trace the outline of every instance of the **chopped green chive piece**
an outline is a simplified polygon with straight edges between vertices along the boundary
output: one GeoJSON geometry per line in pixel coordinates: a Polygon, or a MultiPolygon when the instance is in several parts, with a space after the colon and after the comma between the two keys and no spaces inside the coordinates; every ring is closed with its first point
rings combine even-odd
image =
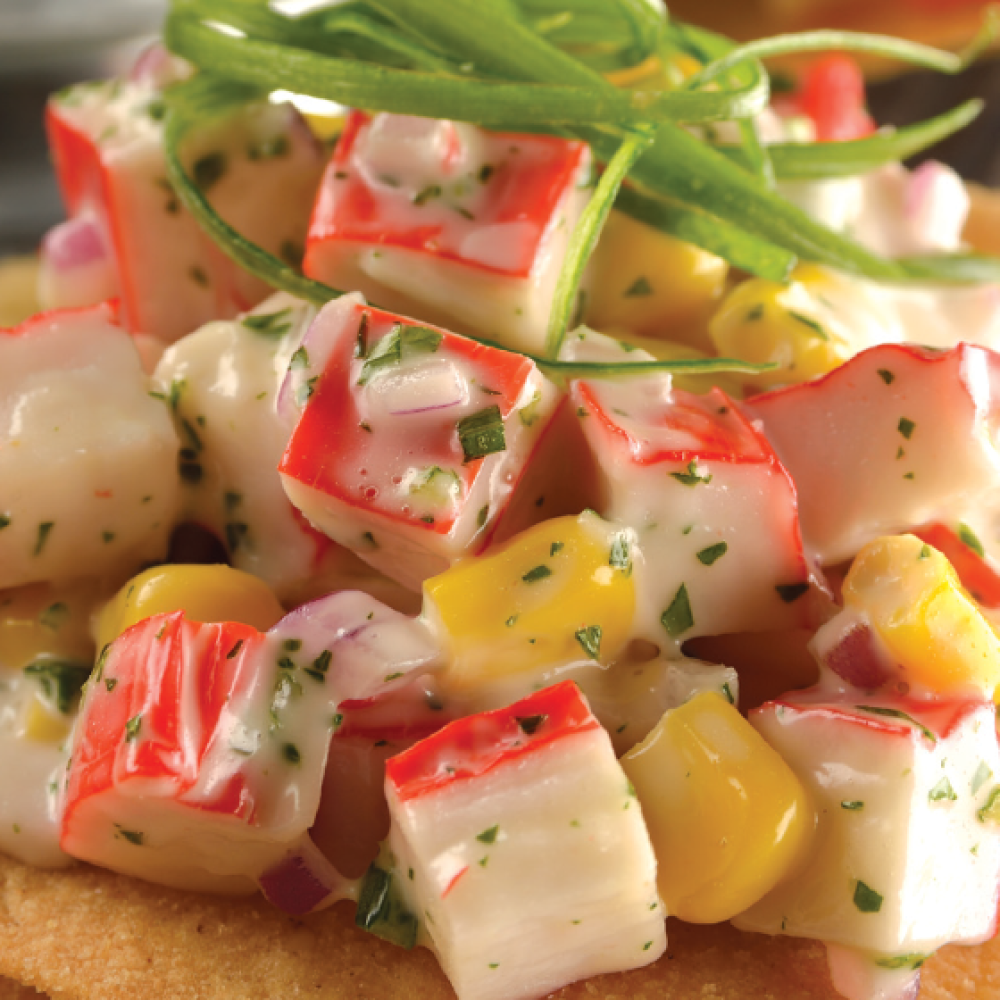
{"type": "Polygon", "coordinates": [[[929,801],[935,802],[944,800],[955,801],[958,797],[947,777],[943,777],[930,791],[928,794],[929,801]]]}
{"type": "Polygon", "coordinates": [[[930,546],[925,543],[922,547],[920,552],[918,556],[918,560],[923,560],[927,559],[931,557],[932,550],[930,546]]]}
{"type": "Polygon", "coordinates": [[[788,315],[795,320],[809,329],[816,336],[825,341],[830,339],[828,334],[820,323],[813,318],[792,310],[788,310],[788,315]]]}
{"type": "Polygon", "coordinates": [[[916,425],[913,421],[905,417],[901,417],[897,427],[898,431],[905,439],[909,440],[911,437],[916,425]]]}
{"type": "Polygon", "coordinates": [[[404,360],[416,355],[436,353],[443,339],[443,335],[439,332],[423,326],[405,325],[397,322],[390,331],[376,343],[364,363],[357,385],[364,386],[377,374],[381,371],[399,364],[404,360]]]}
{"type": "Polygon", "coordinates": [[[586,627],[575,632],[575,638],[583,649],[591,659],[598,660],[599,658],[602,633],[601,627],[595,625],[586,627]]]}
{"type": "Polygon", "coordinates": [[[878,967],[891,970],[909,969],[914,971],[920,968],[928,958],[926,954],[912,953],[888,958],[875,959],[875,963],[878,967]]]}
{"type": "Polygon", "coordinates": [[[507,450],[502,416],[499,407],[495,405],[459,420],[457,430],[465,461],[467,462],[507,450]]]}
{"type": "Polygon", "coordinates": [[[133,742],[138,736],[141,730],[142,716],[136,715],[127,721],[125,728],[125,738],[126,742],[133,742]]]}
{"type": "Polygon", "coordinates": [[[881,716],[895,718],[908,722],[917,728],[925,738],[936,744],[937,736],[928,728],[909,715],[897,709],[875,706],[856,706],[858,710],[881,716]]]}
{"type": "Polygon", "coordinates": [[[39,616],[39,623],[44,627],[57,632],[61,627],[70,618],[70,611],[68,606],[63,602],[56,602],[44,610],[39,616]]]}
{"type": "Polygon", "coordinates": [[[704,566],[710,566],[720,558],[726,554],[728,550],[728,544],[723,541],[707,547],[697,552],[696,557],[704,566]]]}
{"type": "Polygon", "coordinates": [[[845,800],[841,802],[841,808],[848,811],[858,811],[862,810],[864,806],[864,802],[860,800],[845,800]]]}
{"type": "Polygon", "coordinates": [[[494,826],[476,835],[477,841],[488,844],[495,843],[499,829],[499,825],[494,825],[494,826]]]}
{"type": "Polygon", "coordinates": [[[1,530],[9,526],[11,522],[10,516],[6,514],[0,514],[0,530],[1,530]]]}
{"type": "Polygon", "coordinates": [[[730,705],[735,705],[736,701],[731,686],[728,682],[724,682],[721,689],[724,696],[730,705]]]}
{"type": "Polygon", "coordinates": [[[550,556],[554,556],[560,552],[564,547],[564,542],[558,541],[552,543],[550,547],[550,556]]]}
{"type": "Polygon", "coordinates": [[[542,400],[542,394],[537,390],[533,395],[532,400],[518,411],[519,418],[523,425],[530,428],[538,419],[540,415],[539,411],[542,400]]]}
{"type": "Polygon", "coordinates": [[[748,322],[755,322],[761,320],[764,315],[765,309],[763,304],[759,303],[751,307],[745,314],[744,320],[748,322]]]}
{"type": "Polygon", "coordinates": [[[530,584],[546,578],[552,575],[551,569],[547,566],[543,564],[535,567],[522,576],[522,581],[530,584]]]}
{"type": "Polygon", "coordinates": [[[227,162],[225,154],[218,152],[203,155],[194,163],[192,169],[192,176],[196,185],[202,192],[206,192],[218,182],[226,172],[227,162]]]}
{"type": "Polygon", "coordinates": [[[694,621],[687,590],[686,584],[682,584],[666,610],[661,616],[661,623],[673,639],[694,627],[694,621]]]}
{"type": "Polygon", "coordinates": [[[881,909],[884,898],[881,894],[871,888],[861,880],[857,880],[853,898],[854,904],[859,911],[863,913],[878,913],[881,909]]]}
{"type": "Polygon", "coordinates": [[[964,545],[973,551],[981,558],[985,558],[985,553],[983,545],[976,535],[968,525],[961,523],[958,528],[958,536],[964,545]]]}

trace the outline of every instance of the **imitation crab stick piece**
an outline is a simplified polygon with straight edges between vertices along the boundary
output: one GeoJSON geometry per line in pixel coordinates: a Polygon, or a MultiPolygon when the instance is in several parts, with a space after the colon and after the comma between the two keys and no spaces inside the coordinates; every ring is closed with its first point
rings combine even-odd
{"type": "Polygon", "coordinates": [[[352,112],[328,166],[310,224],[304,267],[306,274],[339,288],[357,289],[384,306],[466,332],[482,334],[516,348],[532,351],[543,347],[551,303],[569,236],[586,201],[591,162],[586,144],[550,136],[491,133],[467,124],[395,115],[352,112]]]}
{"type": "Polygon", "coordinates": [[[931,521],[961,518],[1000,486],[1000,456],[992,434],[997,417],[996,385],[1000,372],[1000,356],[989,350],[964,344],[943,352],[910,345],[885,345],[865,351],[820,380],[758,396],[745,406],[761,425],[796,485],[803,536],[822,562],[832,564],[852,556],[867,542],[881,535],[909,530],[931,521]]]}
{"type": "Polygon", "coordinates": [[[834,983],[852,1000],[869,996],[858,985],[879,980],[886,996],[909,995],[922,961],[945,942],[976,943],[990,939],[995,931],[1000,873],[1000,761],[992,702],[923,703],[913,699],[859,696],[855,702],[831,701],[819,691],[766,704],[749,715],[753,725],[799,777],[816,807],[820,823],[808,863],[734,921],[741,929],[817,939],[828,943],[834,983]]]}
{"type": "Polygon", "coordinates": [[[115,306],[108,304],[41,314],[12,330],[0,330],[0,413],[5,415],[0,433],[0,588],[47,580],[67,580],[83,574],[125,577],[144,562],[163,559],[178,498],[177,440],[164,405],[150,396],[133,339],[118,324],[115,306]]]}
{"type": "MultiPolygon", "coordinates": [[[[366,305],[354,294],[331,303],[322,310],[292,358],[279,405],[293,415],[294,429],[279,467],[286,494],[310,523],[393,579],[413,589],[463,555],[480,552],[497,531],[497,523],[510,508],[558,408],[565,408],[555,387],[523,356],[483,346],[447,331],[366,305]]],[[[550,511],[529,504],[529,515],[536,521],[550,511]]],[[[554,467],[545,466],[549,479],[558,478],[554,467]]]]}
{"type": "MultiPolygon", "coordinates": [[[[43,289],[56,305],[62,297],[85,298],[87,282],[93,282],[93,302],[102,296],[113,272],[128,327],[172,341],[214,318],[232,316],[266,297],[266,287],[227,259],[198,228],[167,180],[163,143],[164,95],[161,85],[172,81],[137,72],[132,78],[76,86],[53,97],[46,112],[49,141],[63,198],[72,221],[46,241],[43,289]]],[[[193,138],[187,169],[222,217],[251,240],[280,255],[295,259],[301,254],[310,207],[322,169],[321,150],[292,106],[257,102],[201,131],[193,138]]]]}
{"type": "Polygon", "coordinates": [[[317,311],[299,299],[282,293],[270,297],[253,310],[234,320],[211,322],[168,348],[154,372],[154,390],[167,401],[180,440],[181,508],[178,519],[209,529],[222,542],[233,565],[265,580],[285,603],[296,604],[339,589],[365,589],[393,604],[400,588],[375,573],[366,564],[310,525],[289,501],[274,471],[287,445],[295,422],[278,407],[279,392],[292,359],[317,311]]]}
{"type": "MultiPolygon", "coordinates": [[[[808,618],[812,573],[800,537],[794,485],[765,436],[730,398],[717,388],[702,396],[674,389],[668,374],[625,380],[582,379],[571,384],[569,395],[598,472],[597,508],[603,516],[636,532],[641,557],[635,563],[637,611],[636,632],[648,641],[668,645],[703,635],[794,627],[808,618]]],[[[584,342],[575,337],[566,342],[574,354],[584,360],[592,334],[584,342]]]]}
{"type": "Polygon", "coordinates": [[[346,889],[307,836],[318,808],[327,753],[339,704],[389,694],[436,664],[440,654],[422,626],[360,593],[343,592],[298,608],[265,634],[239,622],[203,623],[188,620],[183,610],[155,615],[131,627],[109,645],[99,660],[82,704],[63,795],[62,846],[70,855],[174,887],[233,893],[252,892],[258,884],[273,903],[293,912],[307,912],[346,889]]]}
{"type": "Polygon", "coordinates": [[[656,892],[653,852],[636,797],[615,757],[609,738],[572,682],[565,681],[500,710],[460,719],[388,762],[386,779],[392,823],[389,845],[397,863],[393,879],[412,913],[419,915],[421,938],[435,951],[460,1000],[494,1000],[541,997],[575,980],[600,973],[636,968],[654,960],[665,950],[664,912],[656,892]]]}

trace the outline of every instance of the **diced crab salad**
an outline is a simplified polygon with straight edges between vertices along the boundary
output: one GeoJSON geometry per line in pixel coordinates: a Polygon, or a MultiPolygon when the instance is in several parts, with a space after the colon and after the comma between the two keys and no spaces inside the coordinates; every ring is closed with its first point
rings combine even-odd
{"type": "MultiPolygon", "coordinates": [[[[1000,284],[886,281],[802,262],[781,282],[750,274],[636,216],[637,190],[626,187],[584,276],[576,230],[593,224],[594,152],[580,139],[363,110],[311,127],[291,105],[256,99],[204,124],[184,147],[185,191],[168,180],[170,92],[195,68],[154,48],[127,79],[71,88],[50,101],[49,138],[69,217],[44,240],[39,293],[49,309],[0,336],[0,850],[34,866],[62,867],[77,859],[176,889],[263,897],[296,919],[351,899],[359,927],[401,946],[431,948],[460,1000],[531,1000],[585,977],[647,966],[666,952],[666,917],[824,942],[833,987],[849,1000],[915,998],[922,965],[942,945],[983,943],[995,933],[1000,884],[1000,557],[999,506],[1000,284]],[[251,276],[201,230],[206,211],[256,245],[251,276]],[[561,308],[569,334],[554,338],[551,316],[561,308]]],[[[780,183],[784,196],[887,258],[958,250],[969,198],[947,167],[886,164],[859,177],[780,183]]],[[[832,117],[821,100],[823,65],[796,96],[756,119],[764,145],[860,138],[872,130],[860,94],[832,117]]],[[[739,128],[691,128],[699,142],[740,144],[739,128]]]]}

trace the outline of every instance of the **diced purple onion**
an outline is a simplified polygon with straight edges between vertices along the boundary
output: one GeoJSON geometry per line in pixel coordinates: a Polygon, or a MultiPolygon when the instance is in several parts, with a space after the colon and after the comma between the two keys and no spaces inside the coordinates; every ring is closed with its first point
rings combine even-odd
{"type": "Polygon", "coordinates": [[[820,652],[820,658],[823,664],[849,683],[860,688],[871,690],[881,687],[892,676],[881,654],[871,629],[866,624],[856,624],[829,648],[820,652]]]}
{"type": "Polygon", "coordinates": [[[89,215],[81,215],[52,227],[44,237],[42,243],[42,252],[48,264],[56,271],[70,271],[99,262],[107,260],[108,252],[103,234],[97,221],[89,215]]]}
{"type": "Polygon", "coordinates": [[[348,896],[349,883],[339,873],[307,836],[279,862],[257,878],[258,884],[265,898],[273,905],[284,912],[293,916],[305,916],[348,896]]]}

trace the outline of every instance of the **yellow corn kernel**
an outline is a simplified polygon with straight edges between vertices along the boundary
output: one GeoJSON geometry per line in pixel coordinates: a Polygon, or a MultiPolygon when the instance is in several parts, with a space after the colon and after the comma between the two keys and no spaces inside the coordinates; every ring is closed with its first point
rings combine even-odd
{"type": "Polygon", "coordinates": [[[708,349],[707,323],[723,294],[729,266],[724,260],[617,212],[612,212],[604,229],[594,255],[592,269],[593,278],[588,299],[587,323],[596,329],[620,327],[640,335],[671,338],[702,349],[708,349]]]}
{"type": "Polygon", "coordinates": [[[70,727],[70,716],[57,714],[48,707],[40,696],[35,695],[30,698],[24,712],[23,721],[23,734],[25,738],[37,742],[56,743],[64,739],[68,735],[70,727]]]}
{"type": "Polygon", "coordinates": [[[531,528],[484,556],[464,560],[424,584],[425,614],[438,621],[451,647],[451,681],[459,687],[590,657],[603,664],[611,662],[627,642],[635,605],[628,537],[590,512],[579,516],[555,518],[531,528]]]}
{"type": "Polygon", "coordinates": [[[843,584],[844,605],[867,613],[871,625],[900,669],[902,677],[911,684],[947,694],[971,694],[993,699],[1000,693],[1000,640],[961,586],[957,573],[941,553],[910,534],[880,538],[868,544],[858,554],[843,584]]]}
{"type": "Polygon", "coordinates": [[[45,584],[36,584],[0,592],[0,665],[17,670],[44,656],[49,656],[83,662],[92,661],[94,650],[89,625],[91,610],[99,598],[92,583],[55,587],[45,584]]]}
{"type": "Polygon", "coordinates": [[[268,586],[256,576],[222,565],[184,565],[178,564],[155,567],[141,573],[128,582],[102,610],[98,626],[98,643],[101,648],[133,625],[153,615],[183,609],[188,620],[201,622],[236,621],[264,630],[271,628],[283,615],[283,609],[268,586]]]}
{"type": "Polygon", "coordinates": [[[815,812],[801,783],[781,757],[722,696],[708,691],[666,713],[646,739],[623,757],[621,763],[636,791],[657,857],[658,889],[669,914],[694,923],[712,923],[730,919],[757,901],[804,862],[811,848],[816,822],[815,812]]]}
{"type": "Polygon", "coordinates": [[[850,345],[824,321],[825,310],[816,296],[825,280],[817,269],[807,265],[796,269],[794,281],[787,285],[760,279],[751,279],[736,286],[725,299],[709,323],[709,333],[717,354],[757,363],[775,363],[779,367],[768,372],[744,376],[744,383],[763,389],[776,385],[800,383],[831,371],[852,356],[850,345]]]}

